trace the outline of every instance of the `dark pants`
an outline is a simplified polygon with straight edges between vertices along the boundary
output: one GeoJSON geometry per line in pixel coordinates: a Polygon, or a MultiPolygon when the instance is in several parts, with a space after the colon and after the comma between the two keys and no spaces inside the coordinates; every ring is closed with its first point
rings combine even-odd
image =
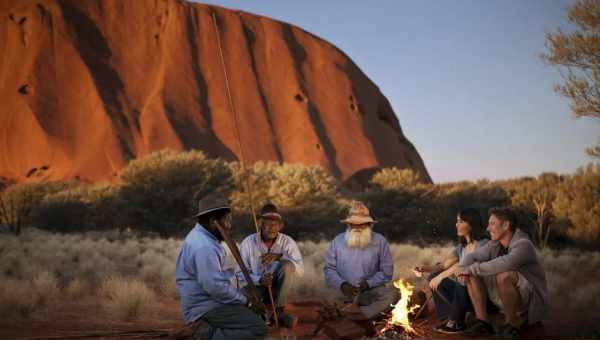
{"type": "MultiPolygon", "coordinates": [[[[468,292],[467,287],[462,285],[455,281],[449,278],[445,278],[440,283],[436,292],[432,292],[437,316],[440,320],[445,319],[456,321],[460,323],[464,322],[467,311],[474,311],[468,292]],[[446,301],[440,297],[440,295],[444,297],[446,301]]],[[[487,308],[488,312],[493,313],[499,310],[488,300],[487,308]]],[[[439,273],[434,273],[428,277],[428,281],[432,279],[439,273]]]]}
{"type": "MultiPolygon", "coordinates": [[[[449,278],[445,278],[439,283],[437,291],[432,292],[438,319],[446,319],[464,323],[466,312],[469,311],[473,311],[473,309],[468,292],[466,287],[449,278]],[[449,306],[447,302],[451,303],[449,306]]],[[[438,273],[434,273],[429,276],[428,280],[432,279],[438,275],[438,273]]]]}
{"type": "Polygon", "coordinates": [[[203,315],[202,319],[210,325],[208,331],[199,330],[194,336],[194,340],[205,340],[203,339],[218,340],[234,339],[245,340],[253,340],[265,336],[268,332],[268,328],[265,322],[255,313],[245,306],[241,305],[223,305],[212,310],[203,315]]]}
{"type": "MultiPolygon", "coordinates": [[[[288,296],[291,291],[295,276],[295,266],[291,261],[281,260],[273,273],[272,290],[274,300],[276,307],[283,308],[287,301],[288,296]]],[[[267,288],[262,286],[258,286],[259,293],[261,293],[263,302],[266,306],[270,306],[271,303],[267,288]]]]}

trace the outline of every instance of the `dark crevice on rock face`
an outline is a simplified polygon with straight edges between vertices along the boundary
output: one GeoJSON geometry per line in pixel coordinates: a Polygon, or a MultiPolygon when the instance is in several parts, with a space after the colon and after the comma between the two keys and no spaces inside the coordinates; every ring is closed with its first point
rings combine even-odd
{"type": "MultiPolygon", "coordinates": [[[[314,126],[314,130],[326,153],[327,159],[329,164],[330,170],[336,177],[340,178],[342,173],[336,162],[337,158],[337,152],[334,147],[332,142],[327,134],[325,126],[321,118],[321,114],[315,105],[308,100],[308,106],[309,116],[311,121],[314,126]]],[[[299,82],[303,93],[309,93],[305,87],[305,79],[303,69],[303,64],[307,58],[307,53],[303,46],[298,42],[294,35],[293,29],[290,24],[282,24],[282,29],[283,37],[289,49],[294,60],[295,70],[299,77],[299,82]]]]}
{"type": "MultiPolygon", "coordinates": [[[[254,48],[256,41],[256,35],[252,29],[244,22],[242,14],[238,13],[241,23],[246,42],[247,51],[251,59],[251,65],[253,74],[256,81],[256,87],[260,96],[261,104],[266,112],[269,125],[274,137],[276,136],[273,120],[273,114],[263,88],[259,80],[259,73],[256,60],[256,57],[254,53],[254,48]]],[[[274,147],[277,157],[278,162],[283,162],[283,155],[280,147],[278,143],[274,143],[274,147]]]]}
{"type": "Polygon", "coordinates": [[[32,90],[32,88],[29,84],[25,84],[21,86],[20,86],[18,90],[19,93],[23,95],[27,95],[31,94],[32,90]]]}

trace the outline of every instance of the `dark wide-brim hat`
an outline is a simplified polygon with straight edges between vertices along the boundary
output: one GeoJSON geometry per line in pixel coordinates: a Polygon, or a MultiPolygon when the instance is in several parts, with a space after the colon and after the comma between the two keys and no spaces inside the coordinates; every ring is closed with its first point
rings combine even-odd
{"type": "Polygon", "coordinates": [[[198,217],[215,211],[222,210],[231,210],[229,203],[226,197],[220,194],[208,194],[199,200],[198,207],[198,213],[193,216],[198,217]]]}

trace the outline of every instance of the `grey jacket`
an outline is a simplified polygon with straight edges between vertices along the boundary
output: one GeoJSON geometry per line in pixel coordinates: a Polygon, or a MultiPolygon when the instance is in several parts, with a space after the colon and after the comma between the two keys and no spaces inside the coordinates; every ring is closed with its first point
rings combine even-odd
{"type": "Polygon", "coordinates": [[[523,275],[533,286],[533,293],[529,307],[529,323],[534,323],[543,320],[547,317],[548,305],[548,297],[545,273],[535,247],[527,234],[519,229],[517,229],[510,242],[507,255],[499,256],[501,245],[498,241],[491,241],[467,255],[461,260],[459,266],[468,270],[472,275],[481,276],[487,276],[509,271],[516,271],[523,275]]]}

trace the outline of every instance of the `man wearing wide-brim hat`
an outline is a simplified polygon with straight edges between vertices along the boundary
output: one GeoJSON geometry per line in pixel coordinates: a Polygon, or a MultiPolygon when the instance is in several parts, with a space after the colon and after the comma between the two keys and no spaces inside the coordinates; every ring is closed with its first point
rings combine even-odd
{"type": "Polygon", "coordinates": [[[342,221],[347,227],[346,231],[335,237],[326,253],[324,271],[326,284],[330,288],[335,289],[340,299],[351,305],[344,309],[349,317],[357,319],[371,319],[383,312],[389,310],[391,305],[396,303],[399,298],[398,290],[388,285],[393,277],[394,266],[388,243],[382,235],[371,230],[376,221],[371,217],[369,210],[363,202],[355,201],[349,210],[348,216],[342,221]]]}
{"type": "Polygon", "coordinates": [[[298,317],[290,313],[286,309],[287,298],[290,292],[295,279],[303,275],[304,268],[302,256],[296,243],[291,237],[280,232],[284,225],[283,218],[275,205],[269,203],[262,208],[259,217],[260,232],[250,235],[243,240],[240,247],[240,251],[242,258],[249,270],[254,283],[262,293],[263,302],[266,304],[270,303],[267,287],[271,286],[276,306],[278,321],[285,326],[292,328],[298,323],[298,317]]]}
{"type": "Polygon", "coordinates": [[[263,303],[246,296],[237,283],[236,268],[226,268],[226,250],[221,244],[224,238],[219,231],[217,224],[227,231],[231,230],[231,209],[226,199],[219,195],[208,195],[199,201],[199,211],[196,215],[198,222],[188,234],[183,242],[176,264],[176,284],[181,302],[181,308],[186,323],[197,329],[193,339],[255,339],[266,335],[268,331],[266,324],[258,315],[264,314],[266,308],[263,303]],[[208,323],[209,327],[194,327],[203,322],[208,323]]]}

